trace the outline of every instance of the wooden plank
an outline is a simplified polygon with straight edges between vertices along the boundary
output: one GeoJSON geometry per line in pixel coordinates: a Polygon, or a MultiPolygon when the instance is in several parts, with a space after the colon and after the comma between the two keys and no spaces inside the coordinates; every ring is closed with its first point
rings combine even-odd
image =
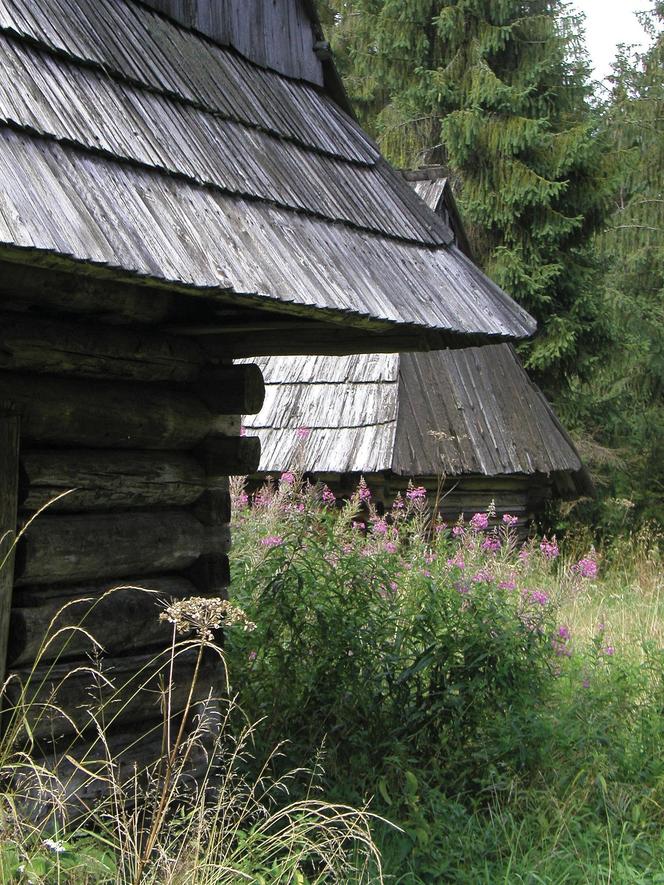
{"type": "Polygon", "coordinates": [[[157,510],[150,512],[127,512],[108,514],[62,515],[42,515],[32,523],[18,545],[15,568],[15,582],[17,586],[85,581],[179,570],[189,567],[202,555],[210,553],[225,554],[231,545],[228,526],[205,527],[187,510],[157,510]]]}
{"type": "Polygon", "coordinates": [[[18,414],[8,402],[0,402],[0,689],[4,683],[6,668],[7,648],[14,578],[14,546],[17,526],[18,460],[20,420],[18,414]]]}
{"type": "Polygon", "coordinates": [[[157,335],[150,331],[123,328],[100,324],[93,325],[41,319],[34,316],[17,313],[2,313],[0,317],[0,369],[61,374],[103,378],[119,378],[144,381],[192,381],[198,376],[204,357],[202,350],[193,340],[175,336],[157,335]]]}
{"type": "Polygon", "coordinates": [[[171,628],[158,618],[166,600],[184,598],[197,595],[197,587],[181,575],[167,574],[148,578],[137,576],[121,581],[107,581],[64,587],[37,587],[17,589],[11,614],[11,625],[7,658],[9,667],[27,667],[39,659],[40,664],[83,657],[94,651],[93,644],[85,634],[77,630],[58,631],[65,626],[79,625],[97,641],[107,655],[135,654],[167,644],[170,638],[171,628]],[[44,647],[46,635],[55,638],[44,647]]]}
{"type": "Polygon", "coordinates": [[[214,417],[205,405],[194,396],[153,385],[118,381],[114,383],[85,379],[63,378],[0,371],[0,399],[10,399],[22,408],[22,439],[28,442],[99,448],[150,449],[189,449],[203,440],[214,426],[214,417]]]}
{"type": "Polygon", "coordinates": [[[163,453],[157,452],[72,449],[40,449],[22,451],[20,460],[21,472],[19,499],[21,508],[28,511],[37,509],[64,492],[75,490],[51,504],[48,512],[64,512],[119,509],[160,506],[187,506],[196,501],[204,492],[207,484],[202,466],[191,455],[174,452],[163,453]]]}

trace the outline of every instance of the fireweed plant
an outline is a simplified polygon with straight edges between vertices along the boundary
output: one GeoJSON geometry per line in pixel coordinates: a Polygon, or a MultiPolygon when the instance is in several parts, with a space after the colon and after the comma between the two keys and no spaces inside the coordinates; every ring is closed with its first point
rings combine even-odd
{"type": "MultiPolygon", "coordinates": [[[[229,633],[226,650],[232,684],[252,719],[264,718],[255,739],[267,747],[285,739],[287,761],[294,765],[323,747],[327,789],[342,801],[367,802],[403,827],[404,834],[389,833],[384,847],[401,882],[504,881],[580,882],[642,881],[610,878],[615,856],[629,844],[627,829],[633,829],[638,843],[660,838],[664,804],[664,766],[661,753],[664,661],[660,646],[648,641],[629,659],[601,615],[578,631],[569,614],[592,598],[602,563],[592,547],[569,559],[553,536],[520,540],[516,517],[497,517],[492,505],[449,526],[438,520],[425,488],[410,486],[385,514],[378,511],[364,479],[347,502],[339,502],[326,486],[313,486],[289,471],[249,496],[241,480],[233,481],[234,533],[232,596],[257,626],[251,634],[229,633]],[[501,878],[516,863],[514,842],[524,825],[539,814],[543,859],[567,846],[579,873],[556,876],[543,866],[541,878],[501,878]],[[560,821],[560,812],[567,802],[577,805],[579,826],[590,826],[597,839],[588,868],[580,861],[574,820],[560,821]],[[476,846],[486,842],[486,854],[477,868],[469,867],[467,838],[476,846]],[[611,782],[619,783],[623,805],[619,807],[611,782]]],[[[530,858],[524,876],[538,867],[530,858]]]]}

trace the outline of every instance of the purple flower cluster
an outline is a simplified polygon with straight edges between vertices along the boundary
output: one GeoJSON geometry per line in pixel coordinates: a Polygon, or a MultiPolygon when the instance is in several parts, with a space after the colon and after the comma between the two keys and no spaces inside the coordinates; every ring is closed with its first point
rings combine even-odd
{"type": "Polygon", "coordinates": [[[379,519],[374,522],[372,528],[373,532],[377,534],[384,535],[388,532],[388,526],[384,519],[379,519]]]}
{"type": "Polygon", "coordinates": [[[501,543],[498,537],[492,535],[488,535],[484,540],[481,546],[484,551],[495,553],[501,548],[501,543]]]}
{"type": "Polygon", "coordinates": [[[502,521],[505,525],[510,526],[515,526],[518,522],[518,517],[505,513],[502,517],[502,521]]]}
{"type": "Polygon", "coordinates": [[[336,498],[334,494],[326,484],[322,491],[322,500],[324,505],[329,506],[333,506],[336,502],[336,498]]]}
{"type": "Polygon", "coordinates": [[[261,543],[264,546],[268,548],[272,548],[280,546],[283,544],[283,537],[276,535],[269,535],[262,538],[261,543]]]}
{"type": "Polygon", "coordinates": [[[549,601],[549,596],[544,591],[538,590],[522,590],[522,596],[525,602],[529,601],[537,604],[543,606],[547,605],[549,601]]]}
{"type": "Polygon", "coordinates": [[[551,643],[555,654],[560,657],[571,657],[572,651],[570,645],[571,633],[568,626],[562,624],[557,630],[555,636],[552,638],[551,643]]]}
{"type": "Polygon", "coordinates": [[[280,482],[287,485],[292,485],[295,481],[295,476],[291,471],[287,471],[281,474],[280,482]]]}
{"type": "Polygon", "coordinates": [[[479,531],[487,529],[488,525],[488,515],[485,513],[475,513],[471,519],[470,524],[474,530],[479,531]]]}
{"type": "Polygon", "coordinates": [[[545,558],[549,560],[553,560],[559,556],[559,549],[555,537],[550,540],[549,541],[545,535],[540,544],[540,549],[545,558]]]}
{"type": "Polygon", "coordinates": [[[409,500],[413,501],[424,500],[427,493],[425,488],[421,486],[419,487],[414,487],[410,486],[406,492],[406,496],[409,500]]]}
{"type": "Polygon", "coordinates": [[[598,569],[596,560],[590,557],[583,557],[579,562],[572,566],[572,570],[581,577],[587,579],[592,580],[596,578],[598,569]]]}
{"type": "Polygon", "coordinates": [[[361,477],[358,487],[357,491],[360,501],[365,502],[369,502],[371,499],[371,492],[366,483],[363,477],[362,479],[361,477]]]}

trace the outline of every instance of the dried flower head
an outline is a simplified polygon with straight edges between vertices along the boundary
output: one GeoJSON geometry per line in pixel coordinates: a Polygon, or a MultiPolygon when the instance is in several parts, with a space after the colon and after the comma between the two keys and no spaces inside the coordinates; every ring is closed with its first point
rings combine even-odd
{"type": "Polygon", "coordinates": [[[215,638],[213,631],[224,627],[241,626],[243,630],[248,631],[255,629],[255,624],[249,620],[244,612],[226,600],[218,598],[189,597],[182,600],[171,602],[160,615],[160,620],[166,621],[174,625],[177,633],[184,634],[195,631],[202,640],[211,641],[215,638]]]}

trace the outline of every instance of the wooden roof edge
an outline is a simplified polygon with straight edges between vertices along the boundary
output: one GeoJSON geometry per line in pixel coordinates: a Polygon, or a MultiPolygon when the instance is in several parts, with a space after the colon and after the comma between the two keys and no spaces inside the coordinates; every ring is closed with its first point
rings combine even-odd
{"type": "MultiPolygon", "coordinates": [[[[233,318],[189,320],[167,316],[157,318],[158,309],[150,310],[159,326],[168,333],[196,337],[212,355],[221,351],[226,358],[284,355],[341,355],[438,350],[514,340],[512,335],[464,332],[377,318],[347,310],[287,302],[254,293],[240,293],[224,287],[197,286],[166,280],[38,249],[0,243],[0,266],[13,267],[16,274],[33,274],[39,281],[51,274],[59,275],[60,287],[98,288],[103,296],[112,291],[140,299],[143,295],[183,300],[183,296],[199,304],[204,300],[219,307],[229,306],[243,312],[241,319],[233,323],[233,318]],[[251,322],[246,315],[254,311],[259,322],[251,322]]],[[[62,297],[59,309],[60,313],[83,314],[82,299],[62,297]]],[[[107,316],[114,315],[113,301],[109,296],[107,316]]],[[[11,288],[2,275],[0,290],[11,288]]]]}

